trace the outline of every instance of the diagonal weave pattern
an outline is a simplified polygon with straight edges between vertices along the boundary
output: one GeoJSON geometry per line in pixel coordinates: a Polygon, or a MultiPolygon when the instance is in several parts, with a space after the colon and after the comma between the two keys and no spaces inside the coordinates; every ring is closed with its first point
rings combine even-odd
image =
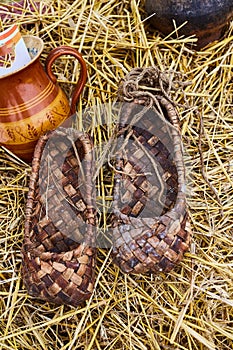
{"type": "Polygon", "coordinates": [[[189,247],[191,232],[187,212],[185,194],[185,175],[181,140],[176,109],[168,99],[165,92],[161,87],[159,73],[154,67],[142,69],[134,69],[125,78],[120,89],[120,96],[123,101],[119,122],[118,135],[121,144],[118,148],[115,177],[113,214],[113,259],[125,273],[168,272],[182,259],[184,253],[189,247]]]}
{"type": "Polygon", "coordinates": [[[58,128],[60,129],[48,133],[40,139],[35,150],[32,166],[32,173],[29,186],[29,191],[26,208],[25,237],[23,247],[23,265],[22,272],[25,284],[30,294],[36,297],[59,304],[65,304],[75,306],[90,297],[93,290],[95,258],[96,252],[94,247],[95,243],[96,212],[95,207],[95,191],[92,183],[93,179],[94,163],[92,151],[93,147],[89,136],[75,130],[58,128]]]}

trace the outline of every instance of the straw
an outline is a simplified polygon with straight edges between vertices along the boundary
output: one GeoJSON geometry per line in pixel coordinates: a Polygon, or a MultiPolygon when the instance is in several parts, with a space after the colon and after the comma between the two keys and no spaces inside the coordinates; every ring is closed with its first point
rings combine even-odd
{"type": "MultiPolygon", "coordinates": [[[[165,36],[150,28],[144,12],[144,1],[139,1],[45,0],[35,7],[1,19],[2,30],[16,22],[20,25],[21,33],[41,36],[46,46],[41,57],[42,63],[52,48],[61,45],[71,45],[81,52],[88,66],[88,81],[77,107],[78,117],[75,127],[90,131],[96,146],[96,155],[100,165],[96,180],[97,199],[100,221],[99,234],[104,234],[109,224],[113,185],[113,177],[106,150],[110,138],[113,133],[117,116],[110,113],[106,116],[107,126],[102,126],[101,105],[105,104],[107,110],[111,111],[120,81],[133,67],[155,65],[161,70],[180,74],[181,88],[170,90],[170,98],[175,101],[179,112],[188,176],[188,202],[193,235],[191,248],[180,265],[168,275],[149,275],[126,276],[112,263],[109,249],[99,249],[96,270],[96,281],[95,290],[90,300],[76,309],[42,302],[29,296],[24,288],[20,274],[24,219],[30,167],[3,148],[0,152],[0,349],[59,349],[63,350],[80,349],[107,349],[206,350],[233,349],[232,321],[233,317],[233,246],[232,241],[233,207],[232,203],[233,193],[233,115],[233,88],[232,79],[233,57],[233,27],[231,22],[222,39],[209,45],[200,51],[195,51],[195,37],[165,36]]],[[[53,68],[63,89],[70,96],[79,73],[79,66],[71,58],[63,57],[56,61],[53,68]]],[[[5,1],[0,7],[0,13],[4,13],[5,1]]]]}

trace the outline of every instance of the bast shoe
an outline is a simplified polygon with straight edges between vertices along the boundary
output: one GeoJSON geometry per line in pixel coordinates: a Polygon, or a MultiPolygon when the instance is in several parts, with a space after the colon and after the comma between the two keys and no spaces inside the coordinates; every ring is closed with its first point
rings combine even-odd
{"type": "Polygon", "coordinates": [[[119,90],[119,94],[122,105],[119,113],[117,149],[115,156],[115,176],[112,226],[113,230],[113,260],[125,273],[168,272],[182,259],[183,255],[189,248],[191,232],[187,212],[185,186],[185,171],[184,167],[182,145],[176,109],[170,101],[166,94],[161,81],[161,73],[154,67],[133,69],[125,78],[119,90]]]}
{"type": "Polygon", "coordinates": [[[48,133],[40,138],[35,150],[32,166],[32,170],[26,207],[25,235],[22,252],[23,258],[22,277],[30,295],[50,302],[75,306],[90,297],[93,292],[95,259],[96,253],[95,242],[96,220],[95,197],[95,187],[93,183],[94,160],[93,155],[93,146],[89,136],[73,129],[58,128],[57,130],[48,133]]]}

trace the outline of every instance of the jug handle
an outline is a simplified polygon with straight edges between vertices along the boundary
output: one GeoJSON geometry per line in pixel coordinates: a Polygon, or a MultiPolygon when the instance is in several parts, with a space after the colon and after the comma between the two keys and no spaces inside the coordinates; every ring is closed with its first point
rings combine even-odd
{"type": "Polygon", "coordinates": [[[55,84],[57,83],[57,79],[53,72],[52,71],[52,66],[55,60],[59,57],[63,55],[70,55],[74,57],[79,61],[81,68],[79,78],[73,93],[72,95],[70,109],[70,115],[74,114],[76,111],[76,104],[79,97],[85,85],[87,78],[87,69],[86,64],[81,54],[75,49],[71,47],[67,46],[61,46],[52,50],[49,54],[46,60],[45,65],[45,70],[51,81],[55,84]]]}

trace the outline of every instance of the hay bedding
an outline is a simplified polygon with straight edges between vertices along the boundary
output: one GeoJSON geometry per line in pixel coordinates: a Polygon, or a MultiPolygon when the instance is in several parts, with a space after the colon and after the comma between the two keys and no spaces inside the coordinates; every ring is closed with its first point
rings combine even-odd
{"type": "MultiPolygon", "coordinates": [[[[30,168],[2,148],[0,152],[0,218],[0,287],[1,307],[0,349],[175,349],[233,349],[232,314],[233,307],[232,233],[233,213],[232,203],[233,193],[233,142],[233,103],[232,98],[233,34],[231,25],[222,41],[212,44],[198,53],[189,44],[195,42],[194,38],[164,38],[157,32],[149,32],[143,11],[143,1],[59,1],[48,0],[49,11],[38,10],[25,12],[24,16],[14,15],[20,24],[22,33],[38,35],[45,41],[44,60],[50,49],[61,44],[72,45],[81,51],[88,65],[89,78],[81,102],[77,107],[79,114],[78,127],[83,128],[82,112],[86,109],[106,102],[110,108],[116,93],[120,79],[134,67],[155,65],[164,71],[182,72],[183,89],[171,91],[171,97],[178,103],[184,143],[190,169],[189,201],[193,240],[191,249],[180,266],[168,275],[153,276],[149,275],[129,276],[123,275],[111,261],[108,250],[100,249],[96,269],[97,278],[95,292],[88,303],[75,309],[60,307],[34,300],[28,296],[20,278],[21,250],[23,236],[24,208],[30,168]]],[[[76,65],[64,58],[56,63],[55,70],[68,95],[77,77],[76,65]]],[[[102,208],[108,208],[112,194],[111,175],[102,166],[97,179],[97,198],[102,208]]],[[[92,134],[101,155],[101,147],[112,131],[105,128],[92,128],[96,121],[92,120],[90,124],[92,134]]],[[[4,29],[14,20],[8,17],[2,20],[4,29]]],[[[103,230],[106,225],[106,214],[102,209],[103,230]]],[[[94,113],[92,117],[98,119],[98,113],[94,113]]]]}

